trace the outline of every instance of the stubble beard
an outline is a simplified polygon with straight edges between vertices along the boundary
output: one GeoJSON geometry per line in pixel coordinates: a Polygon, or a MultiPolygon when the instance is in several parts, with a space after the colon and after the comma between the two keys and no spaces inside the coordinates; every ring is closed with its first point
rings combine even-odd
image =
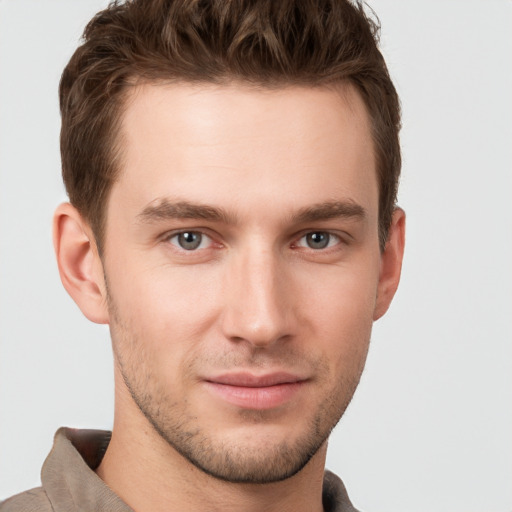
{"type": "MultiPolygon", "coordinates": [[[[115,308],[111,308],[111,332],[116,363],[134,402],[159,436],[183,457],[201,471],[217,479],[233,483],[262,484],[278,482],[289,478],[301,471],[327,440],[332,430],[341,418],[351,400],[359,381],[364,365],[365,356],[356,371],[350,378],[341,376],[317,406],[316,410],[304,427],[302,434],[294,439],[286,438],[278,441],[271,439],[267,443],[264,437],[258,446],[253,446],[249,439],[245,444],[228,439],[216,440],[214,433],[202,428],[196,418],[185,406],[184,401],[178,402],[172,397],[155,375],[151,361],[140,338],[119,317],[115,308]]],[[[265,424],[266,411],[242,410],[240,414],[246,422],[265,424]]],[[[317,375],[321,375],[328,367],[326,361],[316,361],[317,375]]]]}

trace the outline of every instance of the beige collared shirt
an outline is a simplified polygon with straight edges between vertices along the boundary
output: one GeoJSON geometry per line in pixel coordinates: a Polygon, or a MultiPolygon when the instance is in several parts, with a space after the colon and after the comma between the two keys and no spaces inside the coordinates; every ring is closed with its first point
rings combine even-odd
{"type": "MultiPolygon", "coordinates": [[[[97,475],[94,471],[100,464],[110,441],[111,433],[107,431],[95,430],[81,430],[66,428],[60,428],[55,435],[53,448],[44,463],[41,472],[42,486],[16,495],[0,504],[0,512],[95,512],[99,511],[118,512],[133,512],[97,475]]],[[[340,479],[332,473],[325,471],[323,494],[323,503],[325,512],[358,512],[353,507],[348,497],[344,486],[340,479]]]]}

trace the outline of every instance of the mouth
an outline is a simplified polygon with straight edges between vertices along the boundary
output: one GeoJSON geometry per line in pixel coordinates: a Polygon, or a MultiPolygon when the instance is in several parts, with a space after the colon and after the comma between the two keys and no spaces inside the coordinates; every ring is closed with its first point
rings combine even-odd
{"type": "Polygon", "coordinates": [[[244,409],[261,410],[276,408],[290,402],[306,384],[307,379],[290,373],[278,372],[261,375],[256,375],[249,373],[244,372],[221,375],[203,380],[206,386],[213,395],[230,404],[244,409]]]}

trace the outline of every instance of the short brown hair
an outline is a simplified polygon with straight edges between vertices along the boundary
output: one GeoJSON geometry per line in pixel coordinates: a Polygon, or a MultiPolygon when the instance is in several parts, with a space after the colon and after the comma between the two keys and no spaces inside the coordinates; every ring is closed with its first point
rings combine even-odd
{"type": "Polygon", "coordinates": [[[379,241],[382,250],[385,244],[395,203],[401,164],[399,140],[400,118],[399,100],[378,45],[379,23],[367,15],[361,3],[342,0],[129,0],[123,2],[116,0],[92,19],[85,29],[81,46],[77,49],[63,72],[59,90],[62,119],[61,142],[63,178],[71,202],[91,225],[100,251],[103,243],[106,206],[110,190],[121,167],[119,130],[126,90],[135,83],[165,81],[221,83],[236,81],[264,87],[281,87],[289,85],[324,86],[345,82],[354,85],[365,102],[371,121],[379,188],[379,241]]]}

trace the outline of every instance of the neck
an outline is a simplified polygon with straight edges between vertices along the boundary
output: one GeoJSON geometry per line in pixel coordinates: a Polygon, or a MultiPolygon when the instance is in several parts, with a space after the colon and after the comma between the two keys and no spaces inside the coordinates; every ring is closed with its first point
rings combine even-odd
{"type": "Polygon", "coordinates": [[[142,414],[126,414],[135,407],[130,396],[116,396],[116,412],[111,442],[97,473],[108,486],[136,512],[187,511],[192,512],[208,510],[226,512],[243,510],[247,512],[273,511],[288,512],[313,511],[322,512],[322,489],[326,448],[326,443],[299,473],[283,481],[266,484],[243,484],[226,482],[210,476],[194,466],[171,447],[154,429],[142,414]]]}

